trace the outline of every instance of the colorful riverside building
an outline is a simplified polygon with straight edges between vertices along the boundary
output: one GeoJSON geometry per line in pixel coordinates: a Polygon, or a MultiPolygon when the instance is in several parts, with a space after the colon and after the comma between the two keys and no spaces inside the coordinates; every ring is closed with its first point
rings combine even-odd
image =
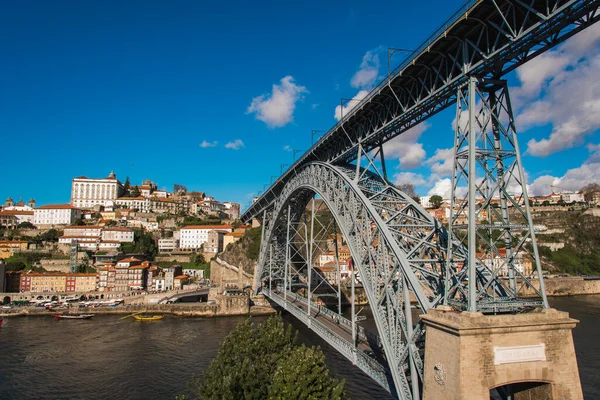
{"type": "Polygon", "coordinates": [[[0,240],[0,259],[5,259],[10,257],[16,253],[20,251],[28,249],[28,242],[19,240],[0,240]]]}
{"type": "Polygon", "coordinates": [[[20,273],[19,292],[32,292],[36,293],[53,292],[90,292],[96,290],[96,273],[72,273],[50,272],[41,273],[37,272],[20,273]]]}
{"type": "Polygon", "coordinates": [[[98,270],[97,275],[97,283],[98,291],[103,292],[125,292],[131,290],[142,290],[147,288],[154,289],[152,280],[160,274],[161,268],[152,264],[148,261],[142,261],[134,257],[130,257],[119,261],[117,264],[108,264],[98,270]]]}

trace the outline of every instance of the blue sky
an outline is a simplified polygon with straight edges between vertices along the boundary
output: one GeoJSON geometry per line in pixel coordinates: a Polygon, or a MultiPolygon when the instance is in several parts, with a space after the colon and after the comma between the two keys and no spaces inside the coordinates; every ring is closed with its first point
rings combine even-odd
{"type": "MultiPolygon", "coordinates": [[[[362,1],[328,2],[252,2],[142,1],[29,1],[4,3],[0,19],[0,126],[2,133],[3,165],[0,198],[35,197],[39,204],[69,202],[71,178],[78,176],[105,177],[112,169],[122,181],[128,175],[134,184],[150,178],[169,191],[176,182],[207,193],[223,201],[236,201],[244,205],[293,159],[291,149],[304,150],[310,146],[311,129],[328,129],[336,122],[335,109],[341,98],[355,98],[374,86],[387,72],[387,47],[414,48],[461,5],[459,1],[395,2],[375,4],[362,1]]],[[[551,185],[574,190],[591,181],[600,181],[600,50],[600,29],[596,25],[509,76],[526,171],[533,194],[544,194],[551,185]]],[[[416,183],[419,194],[444,192],[448,177],[446,152],[453,140],[452,122],[455,112],[453,107],[389,144],[389,167],[396,181],[416,183]]]]}

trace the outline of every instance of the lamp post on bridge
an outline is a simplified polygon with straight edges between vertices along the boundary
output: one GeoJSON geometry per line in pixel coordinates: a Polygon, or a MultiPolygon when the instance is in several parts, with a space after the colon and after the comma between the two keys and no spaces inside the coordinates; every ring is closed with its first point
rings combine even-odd
{"type": "Polygon", "coordinates": [[[388,48],[387,51],[387,63],[388,69],[387,74],[388,80],[390,79],[391,67],[391,59],[395,53],[400,52],[406,52],[410,53],[414,52],[414,50],[398,48],[388,48]]]}
{"type": "Polygon", "coordinates": [[[340,101],[340,121],[342,120],[344,116],[343,113],[344,105],[347,104],[352,101],[357,101],[359,102],[363,99],[354,98],[341,98],[340,101]]]}
{"type": "Polygon", "coordinates": [[[280,164],[280,174],[281,176],[283,172],[283,168],[288,166],[288,164],[280,164]]]}
{"type": "Polygon", "coordinates": [[[327,131],[319,130],[311,130],[311,145],[315,144],[314,143],[314,138],[315,134],[322,133],[326,132],[327,131]]]}
{"type": "Polygon", "coordinates": [[[305,151],[306,150],[293,150],[293,158],[295,163],[296,159],[296,155],[297,153],[301,153],[305,151]]]}

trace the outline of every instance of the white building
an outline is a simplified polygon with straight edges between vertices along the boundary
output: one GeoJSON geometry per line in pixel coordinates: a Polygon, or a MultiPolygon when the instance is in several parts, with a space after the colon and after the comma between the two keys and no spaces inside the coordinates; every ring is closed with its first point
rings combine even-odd
{"type": "Polygon", "coordinates": [[[158,240],[158,248],[160,253],[167,252],[171,252],[176,251],[179,247],[179,239],[173,237],[171,238],[162,238],[158,240]]]}
{"type": "Polygon", "coordinates": [[[146,213],[150,212],[150,200],[141,196],[135,197],[122,197],[115,200],[115,204],[119,206],[127,209],[131,209],[142,213],[146,213]]]}
{"type": "Polygon", "coordinates": [[[232,219],[239,219],[240,215],[240,204],[232,202],[224,202],[223,205],[225,209],[225,213],[232,219]]]}
{"type": "Polygon", "coordinates": [[[126,242],[134,242],[134,232],[132,229],[120,227],[104,227],[102,230],[102,241],[112,241],[121,243],[126,242]]]}
{"type": "Polygon", "coordinates": [[[3,210],[18,211],[30,211],[32,212],[35,208],[36,203],[34,199],[32,198],[31,198],[26,205],[23,201],[21,197],[19,201],[20,202],[14,203],[14,202],[11,197],[8,197],[5,202],[3,209],[3,210]]]}
{"type": "Polygon", "coordinates": [[[563,192],[559,194],[561,194],[562,198],[566,203],[577,202],[585,202],[584,195],[581,193],[567,192],[563,192]]]}
{"type": "Polygon", "coordinates": [[[334,263],[335,261],[335,252],[326,252],[328,253],[321,254],[319,257],[319,266],[323,266],[329,263],[334,263]]]}
{"type": "Polygon", "coordinates": [[[64,229],[64,235],[59,238],[59,244],[72,244],[75,240],[79,247],[83,249],[95,251],[100,250],[108,250],[119,249],[121,242],[134,242],[134,234],[133,230],[127,228],[113,227],[87,226],[69,226],[64,229]]]}
{"type": "Polygon", "coordinates": [[[213,230],[217,230],[227,232],[233,232],[233,227],[229,225],[202,225],[198,226],[187,226],[180,229],[180,249],[189,250],[195,250],[200,248],[204,243],[208,241],[208,233],[213,230]]]}
{"type": "Polygon", "coordinates": [[[123,192],[123,185],[118,181],[114,172],[111,172],[107,178],[88,178],[83,176],[72,179],[71,201],[71,205],[82,208],[92,208],[95,206],[104,206],[106,202],[116,200],[123,192]]]}
{"type": "Polygon", "coordinates": [[[90,226],[83,225],[79,226],[69,226],[64,228],[64,236],[81,237],[91,237],[100,238],[102,230],[102,226],[90,226]]]}
{"type": "Polygon", "coordinates": [[[60,205],[50,205],[42,206],[34,210],[34,224],[38,227],[42,226],[65,225],[71,225],[76,219],[80,219],[82,214],[81,210],[69,204],[62,204],[60,205]]]}

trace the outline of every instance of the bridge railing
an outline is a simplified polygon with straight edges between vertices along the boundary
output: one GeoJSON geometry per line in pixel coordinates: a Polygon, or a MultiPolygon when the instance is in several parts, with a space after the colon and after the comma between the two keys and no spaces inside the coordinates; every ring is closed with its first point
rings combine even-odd
{"type": "MultiPolygon", "coordinates": [[[[307,314],[300,308],[296,306],[291,306],[286,309],[299,320],[309,327],[323,339],[348,359],[355,364],[364,372],[388,391],[390,391],[390,387],[388,379],[388,374],[384,367],[380,364],[376,360],[357,348],[350,342],[331,331],[328,327],[318,320],[313,318],[309,319],[307,314]]],[[[286,301],[283,297],[277,293],[266,288],[262,288],[263,293],[281,306],[285,305],[286,301]]],[[[306,305],[305,299],[293,293],[288,296],[298,302],[306,305]]],[[[286,300],[289,304],[291,300],[286,300]]]]}
{"type": "MultiPolygon", "coordinates": [[[[350,333],[352,330],[352,321],[333,311],[326,307],[319,305],[313,305],[319,313],[326,316],[339,325],[344,326],[350,333]]],[[[380,336],[366,329],[362,326],[356,324],[356,330],[358,339],[363,342],[382,349],[382,344],[380,336]]],[[[301,302],[304,306],[308,306],[308,299],[293,292],[288,292],[287,295],[288,301],[301,302]]]]}

